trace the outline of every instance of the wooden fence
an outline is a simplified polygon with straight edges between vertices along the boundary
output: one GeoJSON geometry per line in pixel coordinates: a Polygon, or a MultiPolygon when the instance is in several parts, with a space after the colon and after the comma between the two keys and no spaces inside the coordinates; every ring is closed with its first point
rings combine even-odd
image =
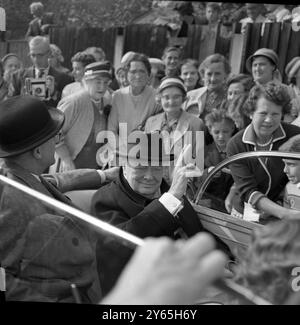
{"type": "MultiPolygon", "coordinates": [[[[214,31],[209,30],[207,26],[197,25],[190,26],[188,33],[188,37],[175,40],[168,37],[168,32],[167,28],[163,26],[143,25],[132,25],[127,27],[122,30],[115,28],[104,30],[96,28],[55,28],[51,29],[50,38],[51,42],[57,44],[61,49],[65,58],[65,66],[71,67],[70,59],[77,52],[83,50],[89,46],[100,46],[105,52],[109,61],[119,64],[114,61],[115,47],[117,36],[121,34],[123,38],[123,48],[118,50],[122,53],[133,51],[144,53],[150,57],[161,57],[164,48],[172,42],[183,44],[183,57],[197,59],[201,62],[206,56],[215,53],[220,53],[228,57],[235,73],[242,72],[246,72],[245,63],[247,58],[259,48],[264,47],[270,48],[276,51],[279,56],[279,69],[283,76],[284,68],[291,59],[296,56],[300,56],[300,31],[293,30],[292,25],[288,23],[274,23],[270,24],[248,24],[245,36],[240,33],[241,28],[240,24],[236,24],[233,30],[232,38],[225,36],[220,26],[214,31]]],[[[0,55],[3,56],[7,53],[14,52],[22,58],[25,66],[30,65],[30,60],[28,56],[28,46],[26,41],[10,41],[4,42],[0,42],[0,55]]]]}
{"type": "Polygon", "coordinates": [[[284,81],[286,81],[286,77],[284,71],[286,65],[293,57],[300,56],[300,31],[296,31],[291,23],[267,23],[265,24],[248,24],[247,28],[247,32],[245,36],[242,49],[241,70],[246,72],[246,66],[245,68],[246,59],[258,49],[264,47],[272,49],[279,55],[279,69],[283,77],[284,81]]]}
{"type": "Polygon", "coordinates": [[[161,57],[164,49],[168,44],[167,32],[166,28],[162,26],[144,25],[140,25],[135,25],[127,26],[124,31],[124,54],[128,51],[132,51],[136,52],[143,53],[150,57],[161,57]]]}
{"type": "Polygon", "coordinates": [[[228,57],[230,50],[230,39],[222,37],[221,26],[218,26],[216,32],[211,32],[207,26],[199,25],[190,25],[187,38],[169,38],[167,28],[163,26],[143,25],[137,25],[139,24],[126,27],[125,31],[124,48],[124,54],[128,51],[135,51],[144,53],[150,57],[156,57],[160,58],[162,56],[164,48],[170,45],[182,45],[182,57],[187,58],[191,58],[199,60],[201,62],[206,56],[216,52],[223,54],[228,57]]]}
{"type": "MultiPolygon", "coordinates": [[[[122,30],[115,28],[104,30],[96,28],[62,28],[56,27],[51,29],[50,34],[50,41],[55,44],[61,49],[65,59],[65,65],[70,68],[71,66],[70,60],[76,52],[81,51],[90,46],[100,46],[105,52],[108,60],[114,62],[115,45],[117,34],[123,34],[123,45],[122,52],[133,51],[144,53],[150,57],[161,57],[165,47],[171,44],[183,44],[183,57],[187,57],[197,59],[201,61],[208,55],[214,53],[216,50],[221,53],[228,56],[230,45],[230,40],[222,40],[217,32],[215,35],[208,34],[205,26],[196,25],[191,27],[187,38],[169,38],[167,27],[163,26],[141,25],[129,25],[122,30]]],[[[26,41],[21,41],[10,40],[0,44],[0,55],[2,56],[9,52],[13,52],[23,58],[25,67],[31,64],[28,55],[28,45],[26,41]]]]}
{"type": "Polygon", "coordinates": [[[66,66],[70,67],[70,64],[72,56],[79,51],[81,51],[91,46],[98,46],[102,48],[106,54],[107,59],[113,62],[114,56],[114,48],[117,31],[116,27],[105,30],[98,28],[78,28],[74,27],[70,28],[51,28],[50,35],[50,41],[55,44],[61,49],[65,59],[66,66]]]}

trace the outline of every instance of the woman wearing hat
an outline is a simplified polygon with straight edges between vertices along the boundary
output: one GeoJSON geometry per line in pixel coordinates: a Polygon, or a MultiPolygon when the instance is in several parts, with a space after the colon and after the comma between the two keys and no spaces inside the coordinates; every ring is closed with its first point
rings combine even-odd
{"type": "Polygon", "coordinates": [[[147,56],[140,53],[134,53],[126,62],[125,67],[129,84],[129,86],[116,90],[113,97],[112,103],[112,107],[108,122],[108,130],[112,131],[118,137],[120,130],[119,126],[126,124],[127,134],[129,134],[134,130],[143,129],[147,118],[157,113],[160,108],[156,101],[156,91],[149,85],[149,81],[151,73],[151,65],[147,56]]]}
{"type": "Polygon", "coordinates": [[[182,80],[178,77],[165,77],[162,81],[158,89],[162,108],[163,108],[163,112],[154,116],[149,117],[145,126],[145,132],[166,131],[162,133],[165,135],[164,141],[169,146],[168,151],[175,154],[175,160],[182,149],[185,136],[192,131],[192,149],[194,157],[196,156],[196,131],[204,131],[204,125],[202,120],[188,113],[181,108],[186,96],[186,89],[182,80]]]}
{"type": "Polygon", "coordinates": [[[56,152],[62,163],[60,167],[58,165],[55,169],[64,170],[70,170],[80,168],[99,168],[99,161],[97,161],[97,153],[100,146],[96,141],[97,136],[100,131],[107,130],[107,121],[111,103],[104,95],[108,88],[109,83],[111,79],[111,66],[108,60],[103,62],[95,62],[85,66],[84,81],[85,90],[63,98],[58,105],[58,108],[64,112],[66,120],[62,129],[62,138],[56,149],[56,152]]]}
{"type": "Polygon", "coordinates": [[[21,68],[22,67],[22,63],[17,54],[13,53],[7,53],[1,60],[3,65],[5,78],[8,82],[10,80],[9,77],[13,72],[21,68]]]}
{"type": "MultiPolygon", "coordinates": [[[[286,141],[291,137],[300,133],[300,127],[282,122],[282,117],[285,112],[290,109],[290,98],[287,90],[282,84],[271,82],[264,85],[257,85],[250,91],[247,108],[252,121],[246,128],[238,132],[229,142],[227,146],[227,153],[229,157],[239,153],[254,151],[266,151],[277,150],[286,141]]],[[[232,215],[242,218],[244,212],[253,210],[253,208],[266,217],[273,216],[280,219],[285,218],[294,213],[294,212],[275,203],[279,199],[280,195],[288,180],[283,171],[284,167],[282,160],[279,158],[261,158],[259,159],[243,160],[230,165],[231,172],[237,188],[237,194],[233,200],[233,204],[232,215]]]]}
{"type": "Polygon", "coordinates": [[[279,60],[277,54],[273,50],[266,48],[260,48],[252,55],[248,58],[246,62],[246,66],[247,70],[251,73],[255,82],[259,84],[263,85],[275,79],[277,71],[278,65],[279,60]]]}
{"type": "Polygon", "coordinates": [[[22,68],[22,63],[18,56],[14,53],[8,53],[2,58],[3,70],[3,78],[8,89],[9,94],[10,96],[13,91],[12,86],[11,84],[12,80],[12,74],[17,70],[22,68]]]}
{"type": "MultiPolygon", "coordinates": [[[[289,92],[288,86],[281,83],[281,76],[278,67],[279,59],[277,55],[273,50],[266,48],[262,48],[257,50],[254,54],[247,59],[246,63],[246,67],[249,72],[252,73],[253,79],[256,84],[264,85],[272,81],[276,83],[280,83],[289,92]]],[[[290,123],[292,119],[289,112],[284,113],[284,121],[290,123]]]]}

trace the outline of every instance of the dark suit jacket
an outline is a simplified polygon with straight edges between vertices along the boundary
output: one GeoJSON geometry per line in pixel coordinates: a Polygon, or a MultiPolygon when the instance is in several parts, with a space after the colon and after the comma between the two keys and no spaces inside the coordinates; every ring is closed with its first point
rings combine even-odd
{"type": "MultiPolygon", "coordinates": [[[[95,194],[92,200],[91,210],[93,215],[106,222],[142,238],[149,237],[156,237],[165,236],[173,238],[179,238],[173,233],[179,228],[183,229],[187,236],[190,237],[199,232],[205,231],[195,211],[186,198],[184,198],[184,207],[179,213],[177,218],[170,214],[166,208],[156,199],[151,201],[133,191],[124,177],[121,168],[119,177],[117,180],[99,189],[95,194]]],[[[105,295],[115,283],[119,275],[131,256],[133,250],[120,244],[112,238],[106,238],[102,237],[98,242],[96,253],[97,257],[98,270],[102,289],[105,295]],[[109,259],[110,263],[106,263],[109,259]]],[[[168,190],[166,183],[162,181],[161,192],[163,193],[168,190]]],[[[226,246],[221,241],[221,247],[226,246]]]]}
{"type": "MultiPolygon", "coordinates": [[[[58,71],[51,67],[49,69],[49,75],[54,77],[55,83],[56,97],[45,101],[46,104],[50,106],[56,107],[61,98],[62,91],[65,86],[73,81],[72,77],[64,73],[58,71]]],[[[12,83],[13,89],[12,96],[20,95],[25,93],[25,78],[35,78],[35,70],[33,66],[28,68],[19,70],[15,72],[12,76],[12,83]]]]}
{"type": "Polygon", "coordinates": [[[39,35],[44,35],[48,33],[48,29],[47,28],[43,28],[44,25],[53,25],[54,23],[54,18],[53,13],[45,13],[41,19],[41,24],[40,26],[39,19],[40,18],[34,18],[34,19],[30,21],[26,34],[25,38],[32,37],[39,35]]]}
{"type": "MultiPolygon", "coordinates": [[[[133,191],[124,177],[121,169],[118,179],[99,189],[95,194],[92,200],[91,210],[93,215],[106,222],[142,238],[151,236],[153,237],[166,236],[175,238],[174,233],[178,228],[182,228],[189,238],[198,232],[204,230],[195,211],[186,199],[184,199],[184,207],[179,213],[177,219],[160,203],[158,199],[152,200],[148,200],[144,197],[133,191]]],[[[167,192],[167,185],[163,182],[161,188],[162,193],[167,192]]]]}
{"type": "MultiPolygon", "coordinates": [[[[75,283],[84,302],[99,302],[100,292],[96,293],[91,289],[99,287],[95,266],[95,256],[94,249],[83,226],[70,216],[66,216],[61,212],[45,205],[29,196],[12,187],[1,184],[0,191],[0,261],[6,271],[7,279],[7,287],[6,296],[7,300],[30,301],[75,302],[70,288],[71,283],[75,283]]],[[[48,196],[53,197],[65,203],[71,202],[54,187],[46,188],[38,179],[18,165],[4,163],[2,172],[9,178],[19,182],[48,196]]]]}

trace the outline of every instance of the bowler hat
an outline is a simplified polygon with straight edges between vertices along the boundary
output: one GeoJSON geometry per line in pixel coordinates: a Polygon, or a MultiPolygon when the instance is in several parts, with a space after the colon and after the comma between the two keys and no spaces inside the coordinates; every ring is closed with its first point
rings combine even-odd
{"type": "Polygon", "coordinates": [[[20,154],[30,150],[42,144],[57,134],[64,122],[64,114],[56,108],[47,107],[45,103],[35,97],[27,95],[11,97],[10,98],[0,103],[0,157],[7,157],[20,154]]]}
{"type": "Polygon", "coordinates": [[[300,57],[294,57],[287,65],[285,69],[285,72],[289,80],[291,80],[295,75],[300,68],[300,57]]]}
{"type": "Polygon", "coordinates": [[[97,61],[99,62],[94,62],[87,65],[84,70],[84,79],[88,80],[89,79],[93,79],[98,77],[99,76],[106,76],[110,78],[112,78],[112,69],[111,65],[109,61],[97,61]]]}
{"type": "Polygon", "coordinates": [[[278,66],[278,60],[279,62],[278,55],[272,49],[264,48],[260,48],[252,55],[248,58],[246,62],[246,66],[247,70],[251,73],[252,71],[252,67],[253,59],[259,56],[262,56],[268,58],[275,66],[276,69],[278,66]]]}
{"type": "Polygon", "coordinates": [[[117,165],[121,165],[128,164],[132,166],[135,166],[139,164],[143,166],[168,166],[168,163],[174,160],[174,155],[167,152],[162,136],[160,132],[147,133],[138,130],[133,132],[129,135],[126,143],[122,143],[119,149],[115,153],[116,158],[119,159],[117,165]]]}
{"type": "Polygon", "coordinates": [[[178,77],[165,77],[165,78],[161,80],[161,83],[158,89],[159,94],[160,93],[167,88],[172,87],[176,87],[183,91],[184,96],[186,95],[187,91],[184,85],[184,83],[182,79],[178,77]]]}

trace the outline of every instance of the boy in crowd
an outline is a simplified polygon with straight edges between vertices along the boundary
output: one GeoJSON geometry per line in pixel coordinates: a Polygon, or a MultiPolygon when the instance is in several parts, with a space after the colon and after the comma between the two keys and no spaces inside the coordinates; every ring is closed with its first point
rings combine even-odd
{"type": "MultiPolygon", "coordinates": [[[[283,202],[284,206],[296,210],[300,210],[300,160],[288,159],[283,159],[284,165],[285,163],[284,171],[288,177],[289,181],[286,185],[284,192],[284,200],[283,202]]],[[[287,152],[300,153],[300,135],[296,135],[288,140],[286,143],[281,146],[279,150],[282,151],[287,152]]]]}

